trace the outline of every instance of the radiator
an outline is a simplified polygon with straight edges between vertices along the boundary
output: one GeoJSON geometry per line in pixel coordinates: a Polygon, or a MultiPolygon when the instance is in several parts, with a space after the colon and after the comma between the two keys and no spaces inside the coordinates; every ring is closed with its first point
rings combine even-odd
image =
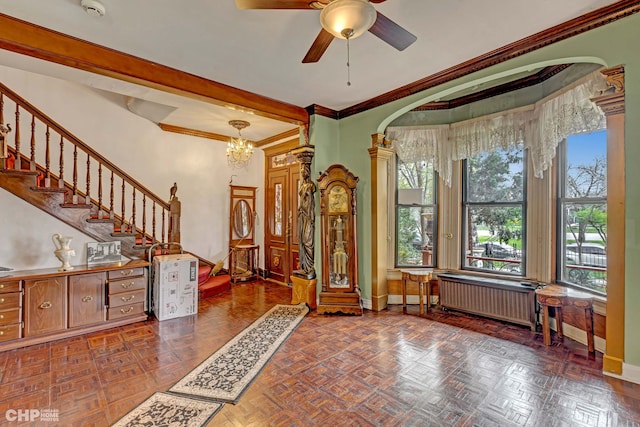
{"type": "Polygon", "coordinates": [[[529,284],[513,281],[452,274],[438,274],[440,304],[443,308],[465,312],[491,318],[528,326],[534,331],[536,326],[536,318],[535,287],[529,284]]]}

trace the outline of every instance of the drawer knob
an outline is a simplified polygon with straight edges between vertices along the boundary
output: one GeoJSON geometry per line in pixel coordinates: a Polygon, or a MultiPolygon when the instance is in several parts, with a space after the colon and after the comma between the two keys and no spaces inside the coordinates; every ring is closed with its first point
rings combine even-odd
{"type": "Polygon", "coordinates": [[[121,271],[121,275],[126,276],[132,275],[134,271],[135,270],[123,271],[125,270],[121,271]]]}
{"type": "Polygon", "coordinates": [[[52,307],[52,306],[51,302],[47,301],[45,302],[44,302],[38,307],[41,309],[48,309],[52,307]]]}
{"type": "Polygon", "coordinates": [[[0,314],[0,319],[4,319],[4,315],[2,314],[0,314]]]}
{"type": "Polygon", "coordinates": [[[128,302],[132,301],[135,297],[135,295],[132,295],[128,297],[121,297],[121,300],[124,302],[128,302]]]}
{"type": "Polygon", "coordinates": [[[0,336],[4,335],[4,331],[0,331],[0,336]]]}
{"type": "Polygon", "coordinates": [[[0,303],[1,303],[5,302],[5,298],[0,298],[0,303]]]}
{"type": "Polygon", "coordinates": [[[126,289],[130,288],[135,285],[135,282],[130,282],[129,284],[123,283],[121,285],[122,288],[126,289]]]}
{"type": "Polygon", "coordinates": [[[121,308],[120,311],[122,314],[126,314],[131,312],[131,311],[135,308],[132,306],[127,309],[121,308]]]}
{"type": "Polygon", "coordinates": [[[93,299],[93,297],[91,296],[85,296],[82,298],[82,302],[91,302],[93,299]]]}
{"type": "Polygon", "coordinates": [[[0,284],[0,289],[2,289],[6,286],[4,284],[0,284]]]}

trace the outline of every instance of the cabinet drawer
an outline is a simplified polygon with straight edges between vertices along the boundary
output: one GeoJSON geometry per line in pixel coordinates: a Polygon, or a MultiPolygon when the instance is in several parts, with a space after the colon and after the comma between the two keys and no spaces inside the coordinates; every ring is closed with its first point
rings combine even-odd
{"type": "Polygon", "coordinates": [[[140,289],[146,289],[147,285],[147,281],[145,277],[136,277],[123,280],[115,280],[109,282],[109,293],[110,295],[123,292],[127,292],[140,289]]]}
{"type": "Polygon", "coordinates": [[[145,301],[146,289],[139,289],[134,291],[115,294],[109,296],[109,307],[112,308],[143,302],[145,301]]]}
{"type": "Polygon", "coordinates": [[[136,304],[130,304],[118,307],[110,307],[108,311],[108,320],[112,320],[125,317],[142,314],[144,313],[144,304],[145,303],[141,302],[136,304]]]}
{"type": "Polygon", "coordinates": [[[115,270],[107,272],[109,280],[116,280],[125,278],[129,277],[142,276],[144,275],[144,268],[140,267],[136,268],[126,268],[119,270],[115,270]]]}
{"type": "Polygon", "coordinates": [[[12,340],[21,338],[21,323],[5,326],[0,326],[0,342],[12,340]]]}
{"type": "Polygon", "coordinates": [[[22,289],[21,285],[21,281],[17,280],[15,281],[0,282],[0,293],[11,292],[17,292],[21,290],[22,289]]]}
{"type": "Polygon", "coordinates": [[[21,309],[16,308],[9,310],[0,310],[0,326],[5,325],[10,325],[16,323],[21,323],[21,309]]]}
{"type": "Polygon", "coordinates": [[[7,309],[11,309],[21,307],[21,300],[22,292],[14,292],[12,293],[0,294],[0,310],[7,309]]]}

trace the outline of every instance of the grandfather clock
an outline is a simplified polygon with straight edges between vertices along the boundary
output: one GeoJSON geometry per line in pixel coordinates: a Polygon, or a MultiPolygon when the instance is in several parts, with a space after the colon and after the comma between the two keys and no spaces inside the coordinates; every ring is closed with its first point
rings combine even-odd
{"type": "Polygon", "coordinates": [[[319,314],[336,313],[363,315],[357,269],[356,186],[358,179],[343,165],[334,164],[318,177],[320,197],[321,231],[322,249],[322,289],[317,310],[319,314]]]}

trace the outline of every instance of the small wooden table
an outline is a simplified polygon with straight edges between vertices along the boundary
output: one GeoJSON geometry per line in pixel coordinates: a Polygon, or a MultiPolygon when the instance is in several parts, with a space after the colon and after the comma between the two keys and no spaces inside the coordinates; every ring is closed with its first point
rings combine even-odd
{"type": "Polygon", "coordinates": [[[559,338],[563,337],[562,323],[563,324],[562,308],[568,306],[574,306],[584,311],[584,322],[586,330],[588,347],[588,352],[595,353],[592,310],[593,304],[593,297],[589,294],[557,285],[548,285],[543,288],[536,290],[536,294],[537,300],[541,307],[543,312],[542,329],[543,327],[543,340],[545,345],[551,345],[551,338],[549,318],[549,307],[554,307],[556,314],[557,333],[559,338]]]}
{"type": "Polygon", "coordinates": [[[428,303],[427,306],[430,306],[430,280],[432,272],[431,270],[400,270],[402,274],[402,286],[403,310],[406,314],[407,284],[410,281],[418,283],[419,303],[419,311],[420,315],[424,314],[425,310],[423,297],[425,289],[428,303]]]}

